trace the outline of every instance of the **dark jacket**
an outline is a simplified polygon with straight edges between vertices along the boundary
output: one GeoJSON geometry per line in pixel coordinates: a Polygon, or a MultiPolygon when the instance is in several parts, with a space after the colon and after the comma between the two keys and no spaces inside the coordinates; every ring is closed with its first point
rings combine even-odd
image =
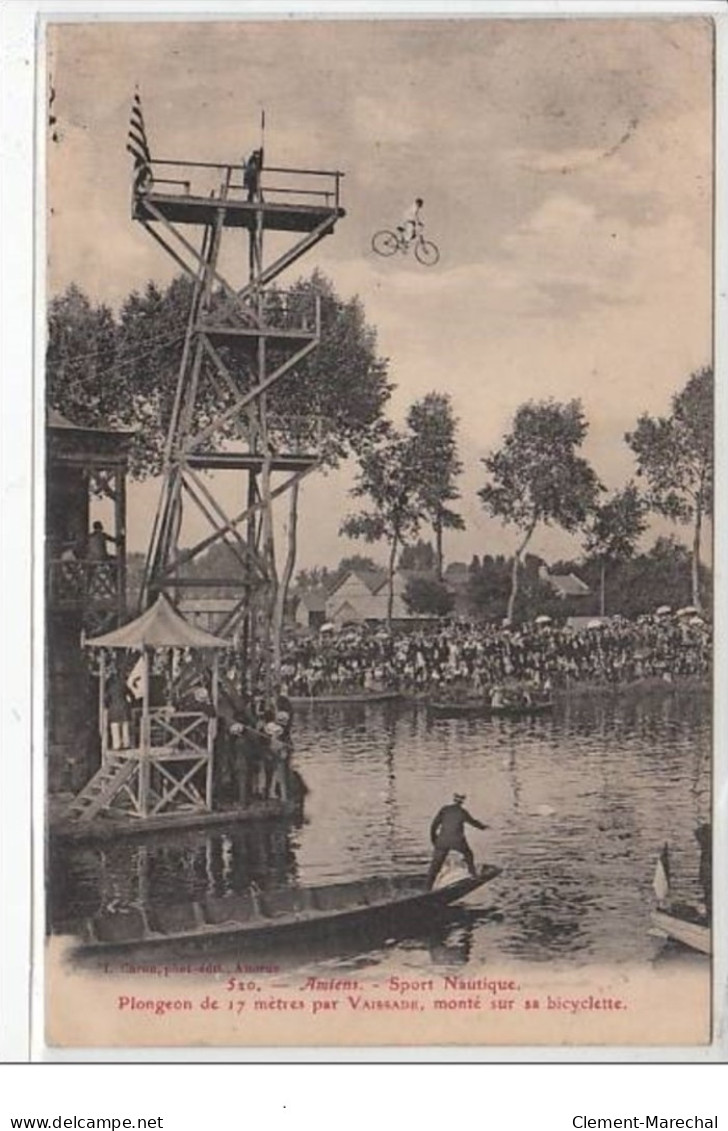
{"type": "Polygon", "coordinates": [[[458,803],[453,803],[442,807],[433,820],[430,832],[432,843],[437,847],[457,848],[465,839],[464,826],[468,824],[479,829],[484,830],[487,826],[474,818],[458,803]]]}

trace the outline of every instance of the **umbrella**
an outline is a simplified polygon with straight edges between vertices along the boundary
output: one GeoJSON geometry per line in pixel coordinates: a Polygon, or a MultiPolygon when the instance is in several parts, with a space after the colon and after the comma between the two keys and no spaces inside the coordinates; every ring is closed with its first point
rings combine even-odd
{"type": "Polygon", "coordinates": [[[540,615],[535,618],[535,624],[547,624],[552,622],[552,618],[547,615],[540,615]]]}
{"type": "Polygon", "coordinates": [[[320,632],[331,632],[335,630],[335,625],[331,622],[327,622],[320,626],[320,632]]]}
{"type": "Polygon", "coordinates": [[[689,605],[678,610],[676,615],[680,617],[689,615],[693,616],[699,614],[699,610],[695,606],[689,605]]]}
{"type": "Polygon", "coordinates": [[[603,622],[599,620],[592,620],[588,622],[587,627],[589,629],[601,629],[603,626],[603,622]]]}
{"type": "Polygon", "coordinates": [[[690,618],[689,623],[695,625],[702,625],[704,622],[702,617],[698,616],[694,616],[690,618]]]}
{"type": "Polygon", "coordinates": [[[671,607],[667,605],[662,605],[656,609],[656,615],[660,616],[668,614],[671,612],[671,607]]]}

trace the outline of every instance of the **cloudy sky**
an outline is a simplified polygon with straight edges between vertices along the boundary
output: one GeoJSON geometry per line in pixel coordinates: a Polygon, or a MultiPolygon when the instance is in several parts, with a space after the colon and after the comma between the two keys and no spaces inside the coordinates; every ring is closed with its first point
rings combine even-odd
{"type": "MultiPolygon", "coordinates": [[[[174,265],[129,215],[130,161],[125,146],[131,94],[138,82],[154,157],[234,161],[257,145],[261,107],[266,111],[266,161],[273,165],[343,169],[345,218],[329,238],[294,268],[294,276],[320,266],[342,295],[360,294],[397,386],[390,411],[399,422],[411,401],[434,389],[449,391],[461,424],[462,508],[469,529],[446,546],[450,559],[513,549],[514,535],[483,515],[475,494],[484,477],[480,458],[497,445],[516,408],[525,399],[581,397],[591,424],[587,453],[607,486],[619,486],[634,470],[622,436],[643,410],[662,414],[691,371],[712,360],[712,25],[707,19],[469,19],[402,19],[66,24],[52,29],[50,58],[60,141],[49,146],[49,288],[54,294],[76,281],[93,299],[117,303],[134,287],[171,278],[174,265]],[[404,259],[381,260],[369,251],[372,231],[396,222],[415,195],[423,196],[428,233],[441,248],[441,263],[430,270],[404,259]]],[[[334,564],[350,547],[337,536],[353,473],[308,479],[303,492],[300,565],[334,564]]],[[[143,549],[156,484],[131,490],[130,544],[143,549]]],[[[549,558],[578,551],[577,544],[557,532],[539,531],[532,548],[549,558]]]]}

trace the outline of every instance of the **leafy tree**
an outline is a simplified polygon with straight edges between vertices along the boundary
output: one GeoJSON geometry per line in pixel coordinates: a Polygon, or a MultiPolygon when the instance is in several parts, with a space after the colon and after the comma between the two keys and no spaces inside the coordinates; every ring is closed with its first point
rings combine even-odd
{"type": "Polygon", "coordinates": [[[630,558],[634,555],[637,543],[646,528],[646,504],[634,484],[630,484],[593,508],[586,528],[585,547],[587,553],[598,560],[600,568],[600,615],[604,616],[606,607],[605,592],[607,566],[630,558]]]}
{"type": "Polygon", "coordinates": [[[348,572],[353,571],[376,571],[380,568],[375,561],[369,556],[358,554],[353,554],[341,558],[336,570],[336,575],[339,580],[348,572]]]}
{"type": "Polygon", "coordinates": [[[494,556],[484,555],[478,571],[470,571],[468,586],[468,601],[474,613],[487,620],[500,621],[505,616],[511,587],[512,563],[503,555],[494,556]]]}
{"type": "MultiPolygon", "coordinates": [[[[478,616],[491,621],[500,622],[506,617],[512,581],[513,560],[502,555],[495,557],[486,554],[483,558],[480,570],[470,574],[468,584],[468,600],[473,613],[478,616]]],[[[519,579],[519,599],[517,620],[529,621],[542,613],[559,620],[583,609],[574,609],[569,601],[562,601],[555,593],[552,587],[541,579],[538,568],[541,559],[528,555],[519,579]]]]}
{"type": "Polygon", "coordinates": [[[700,553],[703,518],[711,513],[713,497],[713,372],[711,368],[703,368],[693,373],[682,390],[672,398],[672,414],[668,417],[653,418],[644,413],[638,420],[636,429],[625,437],[637,458],[638,474],[648,479],[648,502],[655,511],[676,522],[693,525],[691,565],[692,604],[702,609],[700,586],[700,553]]]}
{"type": "Polygon", "coordinates": [[[482,460],[491,479],[478,493],[486,511],[518,529],[522,536],[513,558],[510,589],[506,617],[513,620],[522,557],[538,524],[554,524],[572,533],[584,524],[602,487],[589,463],[578,454],[588,428],[580,400],[562,404],[550,400],[542,402],[527,402],[517,410],[511,431],[506,435],[501,449],[482,460]]]}
{"type": "MultiPolygon", "coordinates": [[[[287,308],[310,318],[317,296],[320,304],[321,336],[319,347],[270,388],[267,401],[272,440],[291,450],[317,453],[319,468],[333,468],[377,437],[383,427],[383,410],[391,394],[387,361],[377,355],[376,331],[366,321],[363,305],[357,297],[344,301],[337,294],[331,281],[316,270],[309,279],[300,279],[286,295],[287,308]]],[[[297,555],[298,515],[300,483],[295,480],[287,493],[286,549],[281,570],[276,570],[272,528],[269,532],[270,554],[276,579],[272,607],[272,638],[275,669],[280,665],[284,609],[297,555]]],[[[271,368],[276,362],[275,351],[271,350],[271,368]]]]}
{"type": "Polygon", "coordinates": [[[74,284],[49,304],[46,373],[48,403],[79,424],[134,429],[130,453],[130,473],[136,479],[160,473],[166,433],[177,381],[177,374],[192,286],[184,279],[176,280],[163,292],[150,282],[142,295],[134,291],[122,305],[118,320],[106,306],[95,306],[74,284]]]}
{"type": "Polygon", "coordinates": [[[77,286],[71,285],[64,294],[51,300],[48,313],[47,366],[47,384],[48,404],[80,425],[93,426],[103,421],[113,425],[119,423],[120,413],[114,386],[106,379],[114,366],[116,351],[116,326],[112,311],[103,305],[96,308],[77,286]]]}
{"type": "Polygon", "coordinates": [[[331,570],[325,566],[315,566],[308,569],[302,569],[298,571],[295,581],[296,587],[300,592],[308,591],[331,587],[337,575],[336,572],[331,570]]]}
{"type": "Polygon", "coordinates": [[[443,583],[434,578],[414,576],[408,580],[403,599],[410,610],[415,613],[445,617],[452,612],[455,602],[455,596],[443,583]]]}
{"type": "Polygon", "coordinates": [[[390,429],[384,437],[369,443],[360,456],[357,481],[351,491],[352,497],[371,500],[372,508],[344,518],[340,533],[372,543],[384,540],[389,544],[387,621],[391,625],[393,605],[393,582],[398,551],[419,532],[421,517],[419,468],[411,438],[390,429]]]}
{"type": "Polygon", "coordinates": [[[413,404],[408,412],[407,421],[415,445],[416,457],[420,463],[421,477],[420,491],[423,515],[431,523],[435,537],[436,575],[442,581],[443,571],[443,532],[447,529],[464,530],[465,526],[462,516],[447,505],[461,497],[454,482],[463,470],[457,451],[457,422],[453,415],[451,399],[447,394],[432,392],[413,404]]]}
{"type": "MultiPolygon", "coordinates": [[[[116,321],[108,308],[94,306],[76,286],[52,302],[49,310],[47,378],[49,404],[83,424],[135,428],[130,461],[131,474],[140,479],[161,472],[193,295],[193,284],[182,275],[162,291],[151,282],[142,293],[129,294],[116,321]]],[[[341,300],[329,280],[316,271],[310,278],[299,280],[285,298],[274,290],[267,292],[266,317],[274,319],[297,309],[310,319],[316,295],[320,296],[321,336],[318,348],[271,387],[265,397],[270,448],[318,455],[318,468],[332,467],[378,435],[384,407],[391,393],[386,360],[377,355],[375,330],[367,324],[360,299],[341,300]]],[[[286,546],[282,564],[277,567],[272,524],[268,524],[262,541],[275,583],[266,606],[274,652],[279,655],[284,606],[297,555],[299,483],[295,482],[287,493],[288,506],[286,546]]],[[[232,401],[231,393],[221,394],[221,382],[211,359],[206,354],[201,362],[194,425],[204,427],[232,401]]],[[[244,343],[218,346],[218,354],[242,391],[251,387],[256,378],[244,343]]],[[[228,419],[208,441],[210,448],[240,435],[234,417],[228,419]]],[[[268,371],[284,358],[270,342],[268,371]]],[[[270,490],[270,472],[264,467],[261,490],[270,490]]],[[[227,303],[224,295],[214,294],[212,310],[227,303]]]]}
{"type": "MultiPolygon", "coordinates": [[[[139,479],[161,474],[166,440],[177,386],[188,315],[193,295],[193,284],[186,276],[177,277],[164,291],[150,281],[142,293],[132,292],[122,304],[118,321],[115,369],[105,379],[113,385],[119,416],[127,427],[136,427],[131,452],[131,473],[139,479]]],[[[210,366],[209,360],[205,359],[198,394],[199,401],[211,412],[214,408],[214,388],[206,379],[210,366]]]]}
{"type": "Polygon", "coordinates": [[[673,610],[690,603],[691,575],[691,555],[687,547],[675,537],[659,537],[649,550],[626,561],[618,562],[612,572],[611,581],[608,586],[610,593],[610,608],[628,618],[654,612],[661,605],[670,606],[673,610]]]}
{"type": "Polygon", "coordinates": [[[436,561],[436,555],[431,543],[418,538],[416,543],[404,547],[399,557],[399,569],[414,570],[427,573],[435,571],[436,561]]]}

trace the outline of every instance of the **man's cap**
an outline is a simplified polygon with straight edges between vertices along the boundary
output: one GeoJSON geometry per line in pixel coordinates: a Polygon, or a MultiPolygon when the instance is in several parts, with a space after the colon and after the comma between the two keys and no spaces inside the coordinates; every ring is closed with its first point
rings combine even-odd
{"type": "Polygon", "coordinates": [[[462,793],[455,792],[452,799],[456,802],[462,802],[466,799],[466,795],[462,793]]]}

